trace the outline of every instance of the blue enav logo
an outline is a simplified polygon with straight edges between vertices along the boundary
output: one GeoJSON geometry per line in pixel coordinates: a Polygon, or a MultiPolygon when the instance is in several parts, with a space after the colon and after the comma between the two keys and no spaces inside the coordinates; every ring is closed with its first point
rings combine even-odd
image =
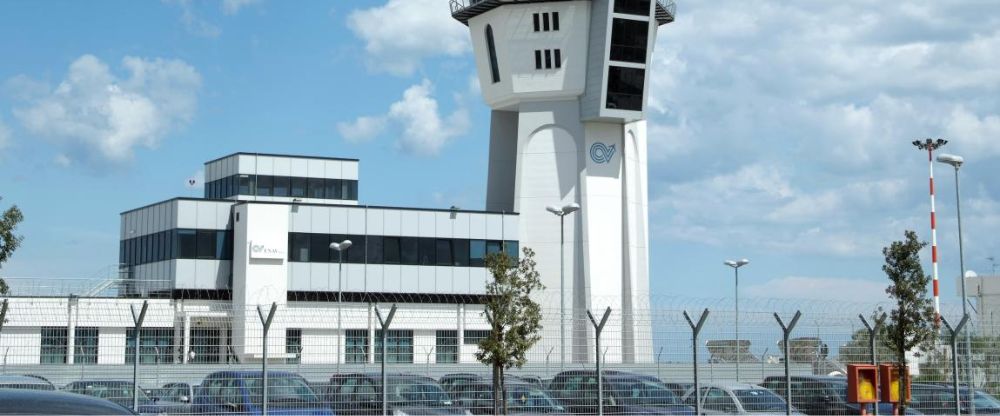
{"type": "Polygon", "coordinates": [[[614,143],[609,146],[601,142],[595,142],[590,149],[590,157],[595,163],[602,164],[609,163],[613,157],[616,151],[614,143]]]}

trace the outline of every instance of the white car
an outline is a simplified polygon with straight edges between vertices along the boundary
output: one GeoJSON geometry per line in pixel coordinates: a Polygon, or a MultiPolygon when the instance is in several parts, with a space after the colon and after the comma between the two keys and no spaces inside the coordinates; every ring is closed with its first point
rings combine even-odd
{"type": "MultiPolygon", "coordinates": [[[[704,384],[700,385],[701,407],[702,414],[710,415],[719,414],[769,415],[784,415],[786,411],[786,404],[785,400],[770,390],[756,385],[737,383],[729,383],[727,384],[704,384]]],[[[695,404],[694,389],[690,388],[681,401],[694,408],[695,404]]],[[[792,414],[801,415],[799,411],[793,407],[792,414]]]]}

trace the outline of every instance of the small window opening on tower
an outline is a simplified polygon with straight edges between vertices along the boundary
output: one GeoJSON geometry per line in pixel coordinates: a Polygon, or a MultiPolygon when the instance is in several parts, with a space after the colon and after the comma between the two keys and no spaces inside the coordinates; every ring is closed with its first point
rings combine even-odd
{"type": "Polygon", "coordinates": [[[542,69],[542,51],[540,50],[536,50],[534,51],[535,55],[535,65],[536,69],[542,69]]]}
{"type": "Polygon", "coordinates": [[[554,31],[558,31],[559,29],[559,13],[557,12],[553,12],[552,15],[552,30],[554,31]]]}
{"type": "Polygon", "coordinates": [[[545,68],[547,69],[551,69],[552,67],[551,50],[546,49],[548,50],[545,50],[545,68]]]}
{"type": "Polygon", "coordinates": [[[550,31],[549,13],[544,13],[542,14],[543,26],[543,30],[546,31],[550,31]]]}
{"type": "Polygon", "coordinates": [[[561,68],[561,50],[559,49],[555,49],[554,52],[554,64],[555,68],[561,68]]]}
{"type": "Polygon", "coordinates": [[[490,66],[492,81],[494,83],[500,82],[499,70],[492,27],[488,25],[486,26],[485,35],[487,44],[489,61],[490,61],[490,66]]]}
{"type": "Polygon", "coordinates": [[[539,32],[540,30],[540,18],[539,13],[534,13],[533,16],[533,27],[535,32],[539,32]]]}

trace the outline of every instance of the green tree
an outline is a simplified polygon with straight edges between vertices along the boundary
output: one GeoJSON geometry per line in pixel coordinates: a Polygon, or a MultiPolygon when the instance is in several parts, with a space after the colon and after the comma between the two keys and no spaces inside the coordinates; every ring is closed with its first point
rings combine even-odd
{"type": "MultiPolygon", "coordinates": [[[[20,245],[23,237],[16,234],[16,227],[23,219],[23,214],[15,204],[5,211],[0,218],[0,269],[3,265],[11,257],[13,253],[20,245]]],[[[5,295],[9,293],[9,288],[6,282],[0,277],[0,295],[5,295]]]]}
{"type": "MultiPolygon", "coordinates": [[[[927,244],[918,240],[915,232],[907,230],[903,241],[895,241],[888,247],[883,248],[882,252],[885,258],[885,263],[882,268],[891,282],[885,291],[895,303],[895,308],[890,312],[888,321],[883,327],[880,338],[884,345],[893,351],[897,369],[902,376],[907,371],[905,364],[905,353],[915,348],[927,351],[931,349],[936,337],[934,309],[927,295],[927,286],[930,282],[930,277],[925,274],[920,263],[919,252],[927,244]]],[[[904,412],[907,404],[904,392],[908,391],[907,378],[902,377],[903,382],[899,383],[901,414],[904,412]]]]}
{"type": "Polygon", "coordinates": [[[984,335],[973,337],[971,345],[973,360],[973,367],[977,373],[982,374],[985,380],[984,387],[990,394],[995,395],[1000,394],[1000,337],[984,335]]]}
{"type": "Polygon", "coordinates": [[[507,414],[507,409],[504,382],[504,371],[513,367],[520,367],[525,364],[527,351],[541,338],[538,333],[541,328],[541,306],[531,299],[532,292],[543,289],[538,273],[535,269],[534,250],[524,247],[520,260],[513,259],[502,252],[487,255],[485,260],[486,266],[493,278],[486,288],[487,300],[485,304],[485,316],[490,327],[490,335],[481,341],[476,356],[477,360],[492,367],[493,375],[493,398],[494,414],[507,414]]]}
{"type": "MultiPolygon", "coordinates": [[[[841,346],[839,352],[838,357],[839,361],[845,364],[867,364],[871,363],[871,352],[869,331],[865,327],[854,332],[851,337],[851,341],[841,346]]],[[[877,358],[880,362],[893,359],[896,355],[893,350],[877,340],[876,341],[876,350],[877,358]]],[[[873,322],[874,318],[868,321],[873,322]]]]}

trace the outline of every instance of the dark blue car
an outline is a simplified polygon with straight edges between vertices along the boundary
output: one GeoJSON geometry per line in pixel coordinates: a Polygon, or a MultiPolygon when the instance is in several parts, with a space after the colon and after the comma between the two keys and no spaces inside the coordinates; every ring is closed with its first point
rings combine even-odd
{"type": "MultiPolygon", "coordinates": [[[[208,375],[203,381],[194,401],[193,411],[197,414],[231,414],[254,415],[262,414],[261,396],[262,390],[262,371],[220,371],[208,375]]],[[[333,416],[332,411],[316,395],[305,379],[294,373],[279,371],[268,371],[268,413],[272,415],[304,415],[333,416]]]]}

